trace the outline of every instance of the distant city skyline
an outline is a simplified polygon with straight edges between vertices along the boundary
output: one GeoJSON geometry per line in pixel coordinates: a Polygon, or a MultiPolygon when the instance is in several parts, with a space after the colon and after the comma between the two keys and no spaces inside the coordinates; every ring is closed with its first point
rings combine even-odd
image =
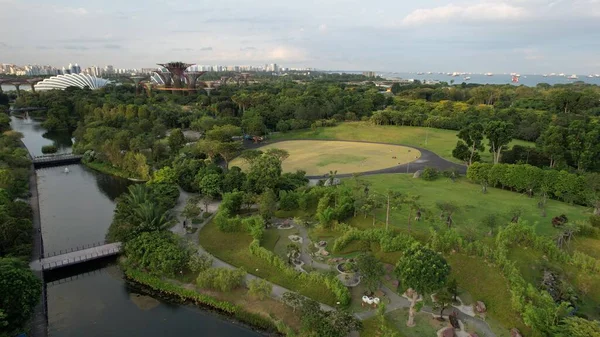
{"type": "Polygon", "coordinates": [[[219,1],[145,0],[88,2],[79,0],[29,1],[0,0],[0,48],[1,62],[21,64],[67,64],[76,60],[82,65],[118,64],[123,68],[143,68],[165,60],[181,60],[201,64],[244,64],[257,66],[267,63],[287,64],[291,67],[312,67],[320,69],[389,71],[459,71],[483,73],[555,73],[587,74],[600,72],[600,46],[597,42],[597,33],[600,29],[600,0],[462,0],[382,1],[374,3],[355,0],[299,1],[219,1]]]}
{"type": "MultiPolygon", "coordinates": [[[[132,68],[122,68],[112,65],[98,66],[94,65],[81,67],[78,63],[70,63],[66,66],[59,66],[44,64],[28,64],[24,65],[20,64],[4,63],[0,59],[0,74],[4,74],[22,76],[38,76],[68,74],[77,74],[82,73],[97,76],[116,74],[150,74],[162,68],[158,63],[152,67],[132,68]]],[[[294,68],[284,67],[275,63],[258,66],[242,65],[210,65],[192,64],[188,67],[188,71],[206,71],[210,72],[214,71],[219,72],[225,71],[238,72],[259,72],[304,71],[310,71],[314,68],[294,68]]]]}

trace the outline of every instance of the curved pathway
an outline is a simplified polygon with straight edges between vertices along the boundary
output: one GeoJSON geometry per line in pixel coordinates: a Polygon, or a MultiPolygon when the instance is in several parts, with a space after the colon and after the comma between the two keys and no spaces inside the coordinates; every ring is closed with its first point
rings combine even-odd
{"type": "MultiPolygon", "coordinates": [[[[200,225],[195,233],[191,234],[187,234],[183,229],[183,222],[184,218],[181,213],[187,201],[193,194],[181,191],[178,203],[174,209],[175,214],[178,222],[171,229],[171,231],[185,238],[196,246],[198,254],[205,254],[212,257],[213,261],[213,267],[232,269],[238,268],[214,256],[205,250],[199,243],[199,233],[206,224],[211,220],[219,206],[220,202],[215,202],[209,205],[209,209],[213,214],[200,225]]],[[[306,227],[294,224],[295,228],[298,230],[302,239],[302,248],[301,259],[306,265],[310,265],[315,268],[327,271],[331,270],[331,266],[322,262],[314,261],[310,256],[308,248],[311,242],[306,227]]],[[[405,298],[399,295],[384,285],[382,285],[382,289],[391,302],[386,307],[386,313],[403,308],[410,308],[410,302],[405,298]]],[[[496,335],[485,321],[467,315],[456,309],[458,314],[458,318],[473,325],[487,337],[496,337],[496,335]]],[[[272,286],[271,298],[281,300],[284,293],[293,291],[273,283],[269,282],[272,286]]],[[[370,310],[365,312],[355,313],[354,316],[361,321],[374,317],[376,314],[376,310],[370,310]]],[[[245,278],[246,285],[252,280],[261,278],[247,272],[245,278]]],[[[319,303],[322,310],[329,311],[336,309],[324,303],[319,303]]],[[[423,307],[421,311],[433,314],[432,308],[427,307],[423,307]]],[[[350,335],[355,336],[355,332],[350,335]]]]}
{"type": "Polygon", "coordinates": [[[309,244],[312,244],[312,240],[309,239],[308,233],[305,227],[299,225],[294,222],[294,226],[299,232],[302,239],[302,243],[300,260],[307,266],[311,266],[311,267],[325,271],[332,271],[332,266],[328,264],[316,261],[310,256],[309,244]]]}
{"type": "MultiPolygon", "coordinates": [[[[466,174],[467,167],[463,165],[451,162],[443,158],[431,151],[420,147],[404,144],[394,144],[378,142],[346,140],[326,139],[307,139],[299,138],[297,139],[286,139],[278,140],[256,144],[248,141],[244,142],[244,147],[248,149],[256,149],[268,145],[286,141],[294,141],[298,140],[307,141],[324,141],[347,142],[375,144],[407,147],[416,149],[421,152],[421,156],[417,159],[409,163],[372,171],[360,172],[361,175],[389,174],[392,173],[414,173],[427,167],[432,167],[441,170],[455,169],[462,174],[466,174]]],[[[339,178],[353,177],[353,173],[335,175],[339,178]]],[[[317,176],[307,176],[308,179],[323,179],[323,175],[317,176]]]]}

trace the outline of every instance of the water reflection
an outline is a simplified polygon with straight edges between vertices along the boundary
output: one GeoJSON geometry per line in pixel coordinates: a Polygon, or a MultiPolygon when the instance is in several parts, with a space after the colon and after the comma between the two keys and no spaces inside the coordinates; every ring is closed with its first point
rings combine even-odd
{"type": "Polygon", "coordinates": [[[32,156],[38,156],[43,154],[41,151],[42,146],[49,145],[55,145],[58,149],[57,153],[68,153],[72,152],[72,139],[70,133],[56,131],[48,132],[41,126],[41,122],[24,116],[16,115],[11,115],[11,126],[13,130],[20,132],[24,135],[22,140],[25,145],[32,156]]]}
{"type": "Polygon", "coordinates": [[[104,241],[107,230],[112,221],[115,198],[126,191],[129,181],[96,172],[82,165],[68,165],[69,173],[64,173],[64,166],[47,168],[37,170],[40,211],[45,252],[50,253],[104,241]]]}
{"type": "MultiPolygon", "coordinates": [[[[120,270],[114,263],[114,257],[87,264],[67,268],[46,274],[49,283],[47,289],[48,305],[49,337],[97,337],[112,336],[125,337],[192,336],[255,337],[261,334],[228,322],[220,317],[194,307],[171,304],[141,294],[124,280],[120,270]]],[[[37,170],[40,211],[45,252],[49,253],[103,241],[113,216],[114,199],[126,191],[131,182],[94,171],[82,165],[68,165],[69,173],[64,172],[64,166],[37,170]]],[[[24,134],[23,141],[32,155],[41,155],[42,145],[56,144],[60,152],[71,152],[70,136],[63,133],[48,133],[35,121],[11,116],[11,128],[24,134]]]]}
{"type": "Polygon", "coordinates": [[[48,285],[48,309],[51,314],[49,318],[49,336],[56,337],[84,336],[89,337],[120,336],[134,337],[182,336],[256,337],[261,335],[244,327],[233,324],[216,315],[190,306],[170,304],[141,294],[134,288],[125,283],[118,267],[111,263],[98,269],[71,280],[56,281],[48,285]]]}

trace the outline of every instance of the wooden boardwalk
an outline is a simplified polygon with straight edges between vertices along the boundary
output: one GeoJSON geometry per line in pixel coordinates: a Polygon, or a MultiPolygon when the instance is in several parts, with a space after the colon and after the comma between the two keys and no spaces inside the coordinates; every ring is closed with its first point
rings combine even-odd
{"type": "Polygon", "coordinates": [[[39,260],[33,261],[30,264],[30,268],[37,271],[44,271],[56,269],[89,261],[105,257],[116,255],[120,253],[122,244],[118,242],[89,248],[50,257],[46,257],[39,260]]]}
{"type": "Polygon", "coordinates": [[[76,155],[71,153],[69,154],[63,154],[43,156],[39,156],[33,157],[32,161],[35,168],[57,166],[69,164],[78,163],[82,160],[82,155],[76,155]]]}

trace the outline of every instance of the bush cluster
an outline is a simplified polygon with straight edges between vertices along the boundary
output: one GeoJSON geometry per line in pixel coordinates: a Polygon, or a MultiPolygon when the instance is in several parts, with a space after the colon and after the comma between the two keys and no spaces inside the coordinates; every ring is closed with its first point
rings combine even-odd
{"type": "Polygon", "coordinates": [[[238,232],[242,230],[242,221],[239,216],[231,217],[231,213],[226,209],[220,209],[215,216],[214,220],[217,226],[221,231],[226,232],[238,232]]]}
{"type": "Polygon", "coordinates": [[[202,288],[215,289],[223,292],[227,292],[242,286],[246,272],[242,269],[213,268],[209,268],[199,274],[196,281],[198,286],[202,288]]]}
{"type": "Polygon", "coordinates": [[[495,245],[491,247],[479,241],[471,242],[462,239],[453,229],[442,233],[432,231],[430,245],[432,249],[446,252],[452,249],[471,255],[482,257],[498,266],[508,280],[511,297],[511,302],[514,309],[521,314],[526,325],[543,335],[551,335],[556,327],[555,314],[565,311],[569,303],[556,304],[547,291],[537,289],[523,278],[514,262],[508,259],[509,248],[515,245],[531,247],[544,253],[549,259],[565,263],[571,263],[585,272],[596,273],[600,271],[600,261],[577,251],[572,256],[558,249],[554,242],[548,238],[536,235],[533,228],[523,223],[512,223],[501,229],[496,238],[495,245]]]}
{"type": "Polygon", "coordinates": [[[57,152],[58,150],[58,148],[54,145],[44,145],[46,146],[42,146],[41,150],[43,154],[53,154],[57,152]]]}
{"type": "Polygon", "coordinates": [[[439,170],[435,168],[430,167],[426,167],[423,171],[421,177],[424,180],[428,181],[432,181],[436,180],[439,176],[439,170]]]}
{"type": "Polygon", "coordinates": [[[404,234],[397,234],[381,229],[360,230],[353,228],[335,240],[333,247],[333,252],[339,252],[344,249],[347,245],[356,240],[360,240],[370,242],[378,242],[383,252],[392,252],[406,250],[416,242],[417,242],[412,236],[404,234]]]}
{"type": "Polygon", "coordinates": [[[257,240],[253,240],[249,247],[251,253],[267,262],[281,271],[289,278],[298,278],[305,281],[320,284],[324,284],[335,296],[342,306],[348,306],[351,300],[351,294],[347,287],[342,284],[340,280],[332,276],[329,276],[315,272],[307,273],[300,273],[291,267],[277,255],[261,246],[257,240]]]}
{"type": "Polygon", "coordinates": [[[548,197],[561,200],[566,202],[583,204],[587,203],[589,191],[586,187],[585,178],[579,175],[570,173],[566,171],[546,170],[530,165],[504,164],[474,163],[468,168],[467,177],[471,180],[480,183],[496,187],[508,188],[517,192],[526,192],[531,195],[535,192],[546,193],[548,197]]]}

